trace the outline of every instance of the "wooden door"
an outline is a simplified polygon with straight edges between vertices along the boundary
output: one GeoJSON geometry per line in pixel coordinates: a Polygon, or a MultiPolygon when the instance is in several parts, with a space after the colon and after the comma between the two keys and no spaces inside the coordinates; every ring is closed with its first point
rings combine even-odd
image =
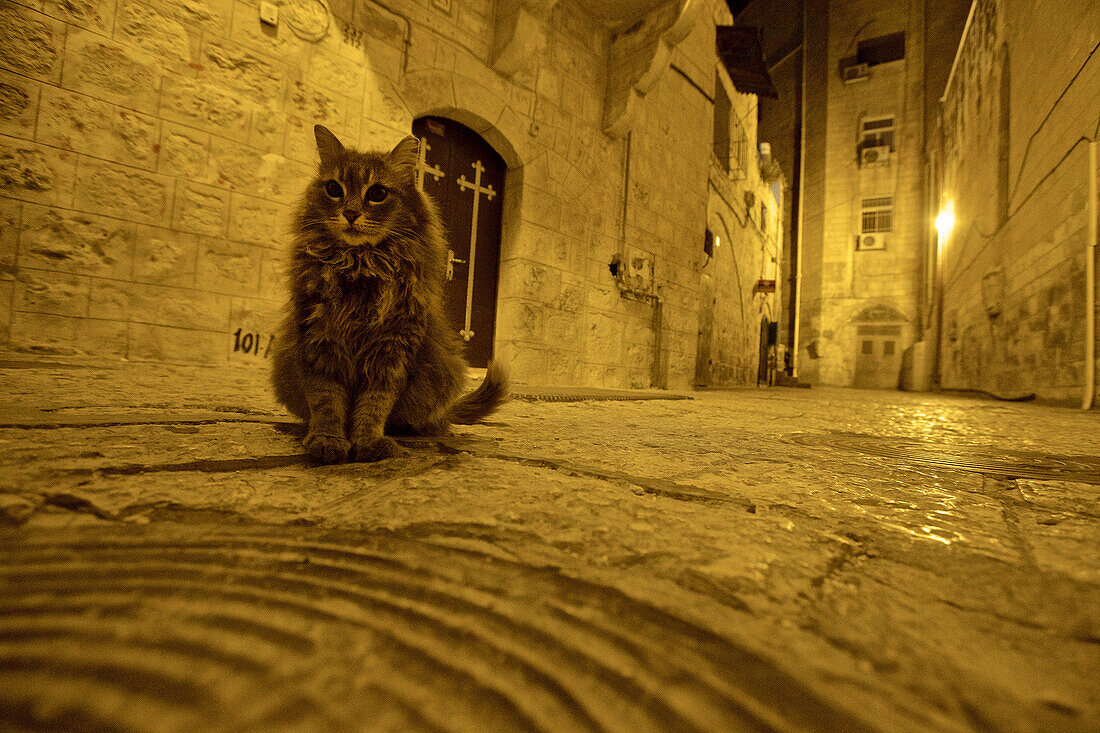
{"type": "Polygon", "coordinates": [[[418,169],[418,178],[424,191],[434,199],[439,208],[450,250],[445,300],[452,326],[466,343],[466,358],[473,367],[485,367],[492,357],[498,280],[503,190],[506,167],[503,160],[477,133],[454,121],[435,117],[423,117],[413,123],[413,132],[421,141],[421,163],[418,169]]]}
{"type": "Polygon", "coordinates": [[[888,389],[897,389],[899,384],[901,363],[901,325],[860,325],[857,331],[857,344],[856,365],[853,386],[859,388],[888,389]]]}

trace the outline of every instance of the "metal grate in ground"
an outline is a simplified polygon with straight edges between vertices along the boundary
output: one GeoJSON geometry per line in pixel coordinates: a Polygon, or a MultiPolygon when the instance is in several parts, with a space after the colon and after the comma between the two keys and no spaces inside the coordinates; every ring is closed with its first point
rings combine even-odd
{"type": "Polygon", "coordinates": [[[644,390],[618,390],[587,388],[553,388],[515,387],[512,391],[512,398],[523,401],[536,402],[545,401],[556,402],[604,401],[676,400],[690,400],[695,398],[686,394],[664,391],[644,390]]]}

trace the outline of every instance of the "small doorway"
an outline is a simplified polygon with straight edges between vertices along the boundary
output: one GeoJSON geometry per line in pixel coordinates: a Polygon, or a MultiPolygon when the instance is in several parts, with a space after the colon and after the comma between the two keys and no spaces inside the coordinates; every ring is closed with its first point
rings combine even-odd
{"type": "Polygon", "coordinates": [[[772,322],[765,314],[761,320],[759,344],[757,385],[774,386],[777,366],[778,322],[772,322]]]}
{"type": "Polygon", "coordinates": [[[502,206],[506,168],[504,161],[479,134],[455,121],[438,117],[422,117],[413,122],[413,134],[421,140],[421,154],[417,175],[418,184],[435,202],[439,209],[448,243],[448,278],[444,294],[446,309],[452,326],[466,343],[465,356],[472,367],[486,367],[493,354],[501,234],[502,206]]]}
{"type": "Polygon", "coordinates": [[[881,389],[897,389],[899,384],[902,351],[901,344],[902,329],[900,325],[877,325],[860,325],[857,329],[857,355],[854,381],[853,386],[858,388],[881,389]]]}

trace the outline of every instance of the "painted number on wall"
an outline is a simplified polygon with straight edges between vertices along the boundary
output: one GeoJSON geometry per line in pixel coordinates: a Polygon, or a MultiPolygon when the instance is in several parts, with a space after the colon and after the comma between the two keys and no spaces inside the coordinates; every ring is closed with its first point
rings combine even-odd
{"type": "Polygon", "coordinates": [[[239,328],[234,334],[234,352],[241,352],[258,356],[262,355],[263,358],[268,358],[275,336],[270,334],[265,340],[260,333],[243,333],[243,329],[239,328]]]}

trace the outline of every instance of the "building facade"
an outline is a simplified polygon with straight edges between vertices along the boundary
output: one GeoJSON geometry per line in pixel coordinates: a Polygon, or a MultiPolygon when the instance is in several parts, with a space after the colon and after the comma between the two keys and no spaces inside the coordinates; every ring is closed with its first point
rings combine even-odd
{"type": "Polygon", "coordinates": [[[932,254],[939,266],[930,285],[942,295],[942,334],[936,367],[943,387],[983,390],[1006,395],[1033,393],[1044,399],[1079,402],[1090,370],[1096,375],[1095,353],[1091,365],[1086,354],[1088,309],[1096,309],[1095,285],[1091,294],[1086,291],[1087,260],[1094,257],[1097,210],[1095,149],[1100,122],[1100,2],[1050,6],[1027,0],[977,0],[973,5],[942,104],[938,133],[929,141],[930,219],[940,210],[954,210],[955,226],[944,230],[932,254]]]}
{"type": "MultiPolygon", "coordinates": [[[[688,387],[696,380],[703,289],[714,305],[708,350],[722,365],[750,363],[759,354],[758,316],[777,296],[742,292],[765,274],[756,245],[774,223],[757,227],[737,277],[722,259],[747,229],[720,244],[717,256],[705,252],[708,225],[735,220],[746,199],[714,202],[713,126],[716,74],[715,25],[732,20],[724,3],[685,0],[611,4],[589,0],[365,0],[261,2],[257,0],[101,0],[17,3],[4,0],[0,15],[0,337],[9,350],[263,368],[281,305],[290,213],[317,162],[311,127],[322,122],[353,148],[386,149],[413,130],[426,141],[420,176],[428,192],[448,197],[455,296],[449,306],[457,329],[469,335],[474,363],[491,355],[506,362],[517,382],[615,387],[688,387]],[[723,320],[735,314],[746,325],[732,328],[723,320]]],[[[714,383],[745,381],[747,368],[721,366],[714,383]]],[[[765,186],[749,176],[769,214],[777,210],[765,186]]],[[[756,166],[755,126],[749,162],[756,166]]]]}
{"type": "Polygon", "coordinates": [[[919,338],[924,245],[923,166],[923,2],[872,2],[868,0],[811,0],[806,3],[805,38],[804,170],[801,242],[802,275],[800,325],[799,377],[811,383],[896,389],[900,378],[903,352],[919,338]]]}

